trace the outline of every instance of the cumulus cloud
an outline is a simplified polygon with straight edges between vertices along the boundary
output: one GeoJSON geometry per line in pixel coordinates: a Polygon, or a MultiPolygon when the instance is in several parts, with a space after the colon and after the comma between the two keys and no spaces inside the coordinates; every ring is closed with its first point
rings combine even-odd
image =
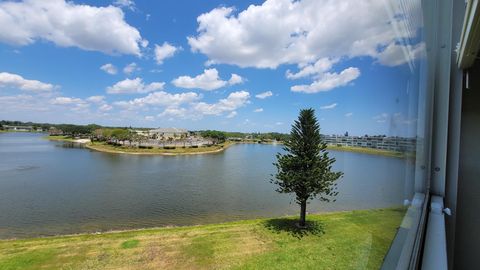
{"type": "Polygon", "coordinates": [[[257,113],[265,111],[262,109],[264,108],[258,108],[253,111],[253,112],[257,113]]]}
{"type": "Polygon", "coordinates": [[[328,72],[323,74],[316,80],[312,84],[308,85],[295,85],[290,88],[294,92],[315,93],[329,91],[335,88],[340,87],[346,85],[360,76],[360,71],[358,68],[350,67],[339,73],[332,73],[328,72]]]}
{"type": "Polygon", "coordinates": [[[151,93],[146,96],[141,98],[137,98],[129,101],[118,101],[113,104],[126,109],[134,109],[149,105],[154,106],[172,106],[170,107],[178,106],[185,103],[190,103],[197,100],[202,97],[198,94],[193,92],[189,92],[176,94],[172,94],[162,91],[151,93]]]}
{"type": "Polygon", "coordinates": [[[319,108],[324,110],[328,109],[332,109],[334,108],[338,105],[337,103],[333,103],[333,104],[322,106],[319,108]]]}
{"type": "Polygon", "coordinates": [[[155,57],[157,64],[163,64],[163,62],[165,59],[175,56],[173,55],[181,49],[179,48],[178,48],[166,42],[164,42],[161,46],[156,44],[154,54],[155,52],[155,57]]]}
{"type": "Polygon", "coordinates": [[[105,102],[105,96],[98,95],[96,96],[91,96],[86,99],[86,101],[93,103],[101,103],[105,102]]]}
{"type": "Polygon", "coordinates": [[[259,99],[265,99],[272,96],[273,95],[272,91],[267,91],[256,95],[255,97],[259,99]]]}
{"type": "Polygon", "coordinates": [[[26,79],[19,75],[5,72],[0,72],[0,88],[3,87],[8,88],[6,87],[16,88],[27,91],[39,92],[46,91],[50,91],[56,87],[51,84],[38,81],[39,80],[32,80],[26,79]]]}
{"type": "Polygon", "coordinates": [[[134,79],[126,79],[118,82],[112,86],[107,87],[106,91],[110,94],[126,94],[143,93],[154,92],[152,91],[162,90],[165,84],[164,82],[153,82],[149,84],[145,84],[141,78],[138,77],[134,79]]]}
{"type": "Polygon", "coordinates": [[[176,86],[182,88],[192,89],[196,88],[208,91],[214,90],[223,87],[227,85],[232,85],[240,83],[244,80],[238,74],[232,74],[229,81],[225,81],[220,78],[217,69],[213,68],[211,69],[205,69],[203,73],[194,77],[186,76],[181,76],[173,80],[172,83],[176,86]]]}
{"type": "Polygon", "coordinates": [[[170,117],[170,119],[176,118],[197,120],[209,115],[221,115],[227,113],[226,118],[232,118],[236,116],[237,112],[236,110],[246,105],[249,101],[250,94],[246,91],[238,91],[230,94],[225,98],[213,103],[199,102],[198,100],[201,96],[192,96],[192,99],[181,103],[177,103],[161,104],[167,107],[157,116],[162,117],[170,117]],[[188,106],[180,106],[185,103],[188,106]]]}
{"type": "Polygon", "coordinates": [[[51,100],[50,99],[50,103],[54,105],[65,105],[65,106],[69,105],[73,105],[74,106],[69,106],[74,110],[79,110],[87,108],[89,105],[88,103],[83,100],[79,98],[69,97],[57,97],[51,100]]]}
{"type": "Polygon", "coordinates": [[[229,79],[228,84],[231,85],[239,84],[244,82],[244,79],[240,76],[236,74],[231,74],[231,78],[229,79]]]}
{"type": "MultiPolygon", "coordinates": [[[[377,59],[381,52],[381,48],[394,44],[400,39],[407,40],[415,36],[421,22],[407,19],[420,10],[419,4],[413,3],[409,7],[407,15],[400,1],[368,1],[346,0],[340,3],[335,0],[320,1],[316,0],[268,0],[259,5],[251,5],[245,10],[238,12],[233,7],[219,7],[200,15],[197,19],[198,24],[197,35],[188,37],[188,41],[192,51],[205,54],[209,59],[210,64],[221,63],[232,64],[244,67],[275,68],[283,64],[298,64],[300,68],[326,58],[351,58],[359,56],[367,56],[377,59]]],[[[305,71],[295,76],[301,76],[309,72],[305,71]]]]}
{"type": "Polygon", "coordinates": [[[82,4],[77,5],[70,1],[58,0],[43,1],[39,0],[26,0],[22,1],[5,1],[0,3],[0,42],[21,46],[32,44],[39,40],[49,41],[61,47],[77,47],[84,50],[93,51],[98,51],[109,54],[128,54],[141,56],[141,47],[145,42],[137,29],[131,26],[125,21],[123,11],[119,8],[114,6],[98,7],[82,4]]]}
{"type": "Polygon", "coordinates": [[[228,97],[220,100],[216,103],[210,104],[203,102],[196,103],[193,108],[195,111],[204,115],[219,115],[225,112],[229,112],[234,111],[246,105],[249,101],[250,96],[249,92],[245,91],[238,91],[230,93],[228,97]]]}
{"type": "Polygon", "coordinates": [[[407,45],[403,45],[395,43],[390,43],[384,50],[378,54],[378,63],[387,66],[397,66],[402,65],[406,63],[411,63],[415,59],[420,58],[425,52],[425,44],[423,43],[416,44],[415,46],[407,45]]]}
{"type": "Polygon", "coordinates": [[[117,74],[117,68],[112,64],[111,63],[107,63],[107,64],[101,66],[100,69],[105,72],[109,74],[113,75],[117,74]]]}
{"type": "Polygon", "coordinates": [[[296,73],[292,73],[289,69],[288,71],[287,69],[286,76],[288,79],[297,79],[314,75],[318,75],[324,73],[328,71],[332,68],[333,64],[337,62],[338,60],[339,59],[333,60],[329,58],[321,58],[314,63],[302,67],[300,71],[296,73]]]}
{"type": "Polygon", "coordinates": [[[172,107],[167,107],[163,112],[158,115],[160,117],[167,117],[184,118],[188,118],[189,115],[187,109],[175,106],[170,106],[172,107]]]}
{"type": "Polygon", "coordinates": [[[127,65],[123,68],[123,72],[127,75],[129,75],[136,71],[139,71],[140,69],[135,62],[133,62],[127,65]]]}

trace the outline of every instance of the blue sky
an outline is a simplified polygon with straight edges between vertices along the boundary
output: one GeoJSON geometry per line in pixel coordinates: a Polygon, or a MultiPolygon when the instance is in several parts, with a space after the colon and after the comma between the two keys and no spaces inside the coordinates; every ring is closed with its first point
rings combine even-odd
{"type": "Polygon", "coordinates": [[[395,2],[373,1],[345,1],[340,5],[338,1],[290,0],[246,1],[73,1],[54,0],[50,1],[27,0],[23,1],[0,1],[0,51],[0,119],[42,122],[148,127],[183,127],[191,130],[206,129],[252,132],[289,132],[291,124],[302,108],[315,108],[324,134],[379,134],[409,136],[415,134],[419,68],[423,43],[419,42],[420,25],[407,20],[413,14],[405,14],[395,2]]]}

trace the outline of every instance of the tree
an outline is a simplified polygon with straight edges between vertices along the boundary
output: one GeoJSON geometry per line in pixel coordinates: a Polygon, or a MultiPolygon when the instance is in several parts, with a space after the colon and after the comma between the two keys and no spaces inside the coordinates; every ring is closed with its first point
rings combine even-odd
{"type": "Polygon", "coordinates": [[[221,131],[211,130],[208,130],[204,131],[200,131],[201,136],[205,138],[209,138],[212,139],[214,144],[221,143],[225,141],[226,139],[226,135],[225,133],[221,131]]]}
{"type": "Polygon", "coordinates": [[[277,153],[277,163],[274,163],[277,169],[276,177],[270,181],[278,186],[276,191],[280,193],[295,193],[296,197],[295,202],[300,205],[301,210],[300,214],[299,227],[305,228],[306,210],[307,202],[312,199],[317,198],[323,201],[329,202],[331,198],[338,194],[336,181],[344,174],[341,172],[332,172],[332,165],[336,160],[329,157],[326,149],[326,145],[323,141],[320,135],[320,127],[312,109],[305,109],[300,111],[300,115],[291,128],[290,139],[286,141],[284,146],[285,154],[277,153]]]}

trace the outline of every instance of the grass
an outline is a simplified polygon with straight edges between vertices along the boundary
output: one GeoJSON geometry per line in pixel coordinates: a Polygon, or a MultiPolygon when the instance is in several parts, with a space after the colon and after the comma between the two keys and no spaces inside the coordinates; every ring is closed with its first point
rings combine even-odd
{"type": "Polygon", "coordinates": [[[139,154],[162,154],[167,155],[190,154],[217,153],[222,151],[235,143],[231,142],[227,142],[215,145],[208,147],[204,146],[196,148],[192,148],[188,147],[188,145],[184,148],[180,145],[173,149],[154,148],[150,149],[145,149],[132,146],[117,146],[111,145],[101,142],[95,142],[86,144],[87,147],[91,149],[103,152],[114,153],[139,154]]]}
{"type": "Polygon", "coordinates": [[[313,215],[308,215],[308,230],[299,230],[295,225],[296,219],[292,217],[269,219],[260,219],[209,225],[148,229],[120,232],[51,237],[34,239],[0,241],[0,269],[6,270],[23,269],[378,269],[394,237],[404,214],[404,208],[392,209],[366,210],[313,215]]]}
{"type": "Polygon", "coordinates": [[[388,150],[381,149],[367,148],[360,147],[342,146],[334,146],[330,145],[326,148],[330,150],[341,151],[345,151],[361,153],[368,154],[380,155],[385,156],[402,158],[414,156],[414,153],[407,153],[388,150]]]}
{"type": "Polygon", "coordinates": [[[75,142],[75,139],[71,137],[67,136],[57,135],[48,135],[50,136],[45,136],[42,138],[54,141],[60,141],[75,142]]]}

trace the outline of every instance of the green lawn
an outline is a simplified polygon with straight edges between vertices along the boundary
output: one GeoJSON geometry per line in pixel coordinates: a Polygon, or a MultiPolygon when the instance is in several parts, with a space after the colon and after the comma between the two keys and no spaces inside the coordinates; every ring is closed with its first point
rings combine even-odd
{"type": "Polygon", "coordinates": [[[326,148],[330,150],[343,151],[354,152],[367,154],[380,155],[392,157],[397,157],[401,158],[410,157],[414,157],[414,153],[407,153],[388,150],[379,149],[371,148],[358,147],[346,146],[336,146],[330,145],[326,148]]]}
{"type": "Polygon", "coordinates": [[[210,225],[149,229],[133,231],[20,240],[8,240],[0,241],[0,270],[23,269],[378,269],[394,237],[404,214],[404,209],[398,209],[367,210],[316,215],[308,215],[310,230],[298,230],[294,225],[296,220],[289,218],[251,220],[210,225]]]}

